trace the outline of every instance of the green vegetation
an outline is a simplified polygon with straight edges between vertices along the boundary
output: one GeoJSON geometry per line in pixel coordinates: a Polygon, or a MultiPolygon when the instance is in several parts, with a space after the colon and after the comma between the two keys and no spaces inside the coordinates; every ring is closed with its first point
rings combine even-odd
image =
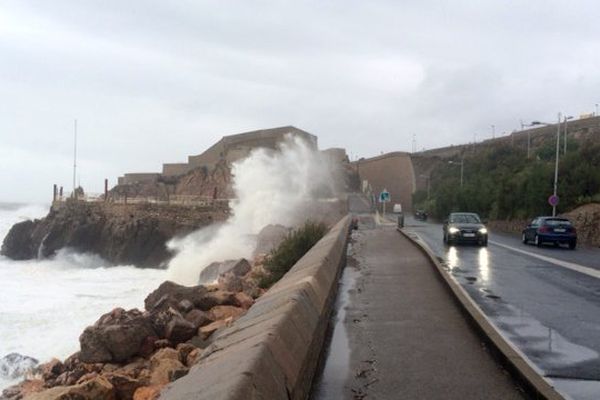
{"type": "MultiPolygon", "coordinates": [[[[440,162],[431,173],[431,189],[429,201],[426,192],[417,190],[412,200],[416,207],[426,209],[432,216],[441,219],[454,211],[470,211],[479,213],[483,218],[498,219],[523,219],[538,215],[548,215],[551,209],[547,202],[547,197],[553,192],[555,147],[550,142],[535,150],[531,158],[527,159],[525,150],[506,145],[477,149],[475,153],[466,151],[464,155],[464,179],[462,189],[460,185],[460,165],[440,162]]],[[[560,156],[558,193],[560,200],[558,211],[564,212],[586,203],[600,201],[600,144],[592,142],[578,144],[574,141],[568,143],[568,153],[560,156]]],[[[453,160],[460,162],[460,157],[453,160]]]]}
{"type": "Polygon", "coordinates": [[[288,235],[277,248],[273,250],[264,263],[266,274],[259,278],[259,286],[262,288],[268,288],[280,279],[290,270],[292,266],[326,234],[328,230],[327,226],[323,223],[316,223],[308,220],[304,225],[288,234],[288,235]]]}

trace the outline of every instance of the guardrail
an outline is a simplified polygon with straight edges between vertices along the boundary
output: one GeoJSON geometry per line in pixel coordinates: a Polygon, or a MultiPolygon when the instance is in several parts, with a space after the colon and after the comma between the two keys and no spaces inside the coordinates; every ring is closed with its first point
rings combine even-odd
{"type": "MultiPolygon", "coordinates": [[[[172,195],[164,197],[150,196],[127,196],[110,194],[107,198],[102,194],[89,193],[77,197],[76,201],[95,203],[126,204],[151,204],[166,205],[189,206],[209,206],[229,204],[231,199],[214,198],[207,196],[185,195],[172,195]]],[[[68,201],[73,201],[73,196],[58,196],[52,204],[59,205],[68,201]]]]}

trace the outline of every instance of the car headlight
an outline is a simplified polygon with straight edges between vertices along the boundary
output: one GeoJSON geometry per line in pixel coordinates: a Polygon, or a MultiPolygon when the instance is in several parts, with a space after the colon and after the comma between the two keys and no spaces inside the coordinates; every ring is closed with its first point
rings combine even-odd
{"type": "Polygon", "coordinates": [[[484,227],[482,228],[480,228],[479,231],[480,234],[487,234],[488,232],[488,230],[484,227]]]}
{"type": "Polygon", "coordinates": [[[449,229],[449,233],[454,234],[459,232],[459,229],[455,227],[450,227],[449,229]]]}

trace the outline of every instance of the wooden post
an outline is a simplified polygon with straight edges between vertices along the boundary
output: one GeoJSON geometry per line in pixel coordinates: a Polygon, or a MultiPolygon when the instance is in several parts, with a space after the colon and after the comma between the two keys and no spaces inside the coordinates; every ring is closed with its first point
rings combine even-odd
{"type": "Polygon", "coordinates": [[[105,178],[104,183],[104,200],[105,202],[108,201],[108,179],[105,178]]]}

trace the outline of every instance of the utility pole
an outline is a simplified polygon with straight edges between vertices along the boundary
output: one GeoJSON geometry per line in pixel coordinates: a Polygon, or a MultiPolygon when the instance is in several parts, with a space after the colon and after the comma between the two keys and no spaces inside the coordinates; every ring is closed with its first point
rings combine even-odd
{"type": "Polygon", "coordinates": [[[77,119],[75,119],[74,122],[74,152],[73,173],[73,198],[77,200],[76,187],[76,178],[77,156],[77,119]]]}

